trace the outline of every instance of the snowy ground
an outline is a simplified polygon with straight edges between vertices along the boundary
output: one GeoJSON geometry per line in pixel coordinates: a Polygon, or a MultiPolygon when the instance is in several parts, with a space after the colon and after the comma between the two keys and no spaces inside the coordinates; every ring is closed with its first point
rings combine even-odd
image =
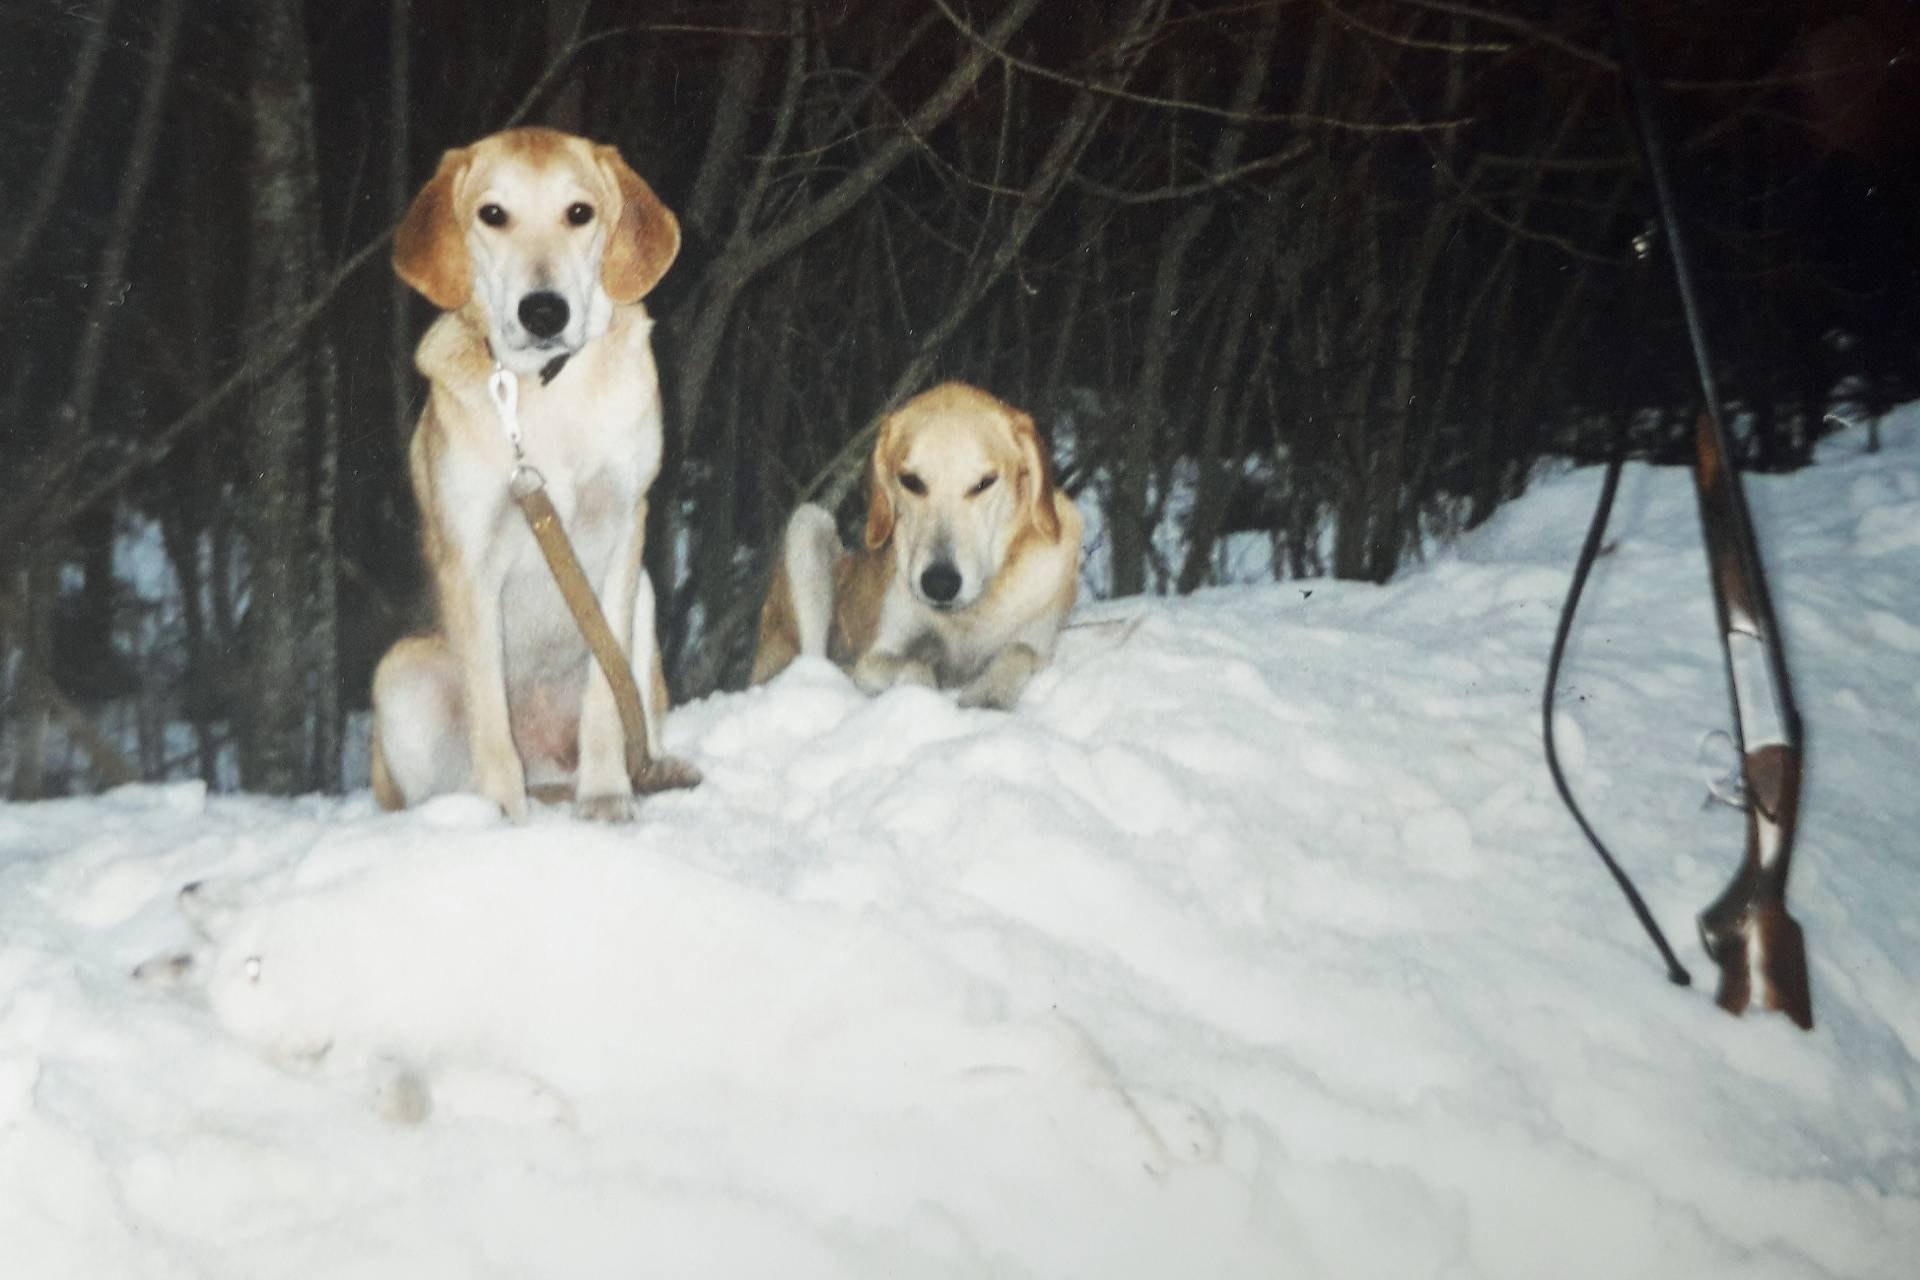
{"type": "Polygon", "coordinates": [[[964,711],[919,689],[866,701],[824,666],[678,711],[669,736],[707,772],[699,792],[654,799],[630,829],[587,828],[552,810],[516,831],[457,797],[400,817],[376,815],[366,795],[282,803],[158,787],[0,810],[0,1263],[7,1277],[1047,1276],[1912,1277],[1920,1252],[1920,895],[1913,874],[1920,698],[1920,413],[1906,413],[1877,457],[1842,435],[1809,473],[1750,485],[1809,725],[1811,766],[1792,899],[1810,944],[1817,1030],[1716,1011],[1690,919],[1732,875],[1742,819],[1705,796],[1700,739],[1727,715],[1688,475],[1633,469],[1566,676],[1563,749],[1574,783],[1695,971],[1695,988],[1673,988],[1552,794],[1540,762],[1535,699],[1553,619],[1599,474],[1549,481],[1458,548],[1385,588],[1313,582],[1090,607],[1016,715],[964,711]],[[177,987],[131,980],[134,965],[196,943],[175,891],[205,878],[192,913],[222,940],[177,987]]]}

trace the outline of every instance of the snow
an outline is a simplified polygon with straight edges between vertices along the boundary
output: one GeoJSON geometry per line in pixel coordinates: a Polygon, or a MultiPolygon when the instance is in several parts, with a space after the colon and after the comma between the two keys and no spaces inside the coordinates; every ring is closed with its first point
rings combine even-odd
{"type": "Polygon", "coordinates": [[[1688,474],[1631,468],[1564,675],[1560,748],[1574,786],[1694,971],[1695,987],[1674,988],[1553,794],[1540,760],[1536,699],[1555,613],[1600,475],[1553,476],[1461,543],[1386,587],[1306,581],[1086,606],[1015,714],[965,710],[921,688],[865,700],[832,668],[803,661],[771,686],[678,709],[668,739],[707,774],[699,791],[651,798],[630,828],[587,827],[552,809],[517,830],[463,796],[383,816],[366,795],[274,801],[176,784],[0,809],[0,1233],[9,1277],[878,1276],[1909,1277],[1920,1243],[1920,892],[1911,873],[1920,683],[1920,410],[1884,422],[1884,453],[1845,433],[1803,474],[1749,479],[1810,737],[1810,767],[1791,900],[1810,947],[1817,1030],[1717,1011],[1691,922],[1735,869],[1743,819],[1706,795],[1725,763],[1726,698],[1688,474]]]}

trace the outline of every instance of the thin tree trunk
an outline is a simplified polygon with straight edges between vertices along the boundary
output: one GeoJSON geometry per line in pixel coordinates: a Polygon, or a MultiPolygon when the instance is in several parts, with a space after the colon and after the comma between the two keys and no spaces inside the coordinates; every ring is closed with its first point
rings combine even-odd
{"type": "MultiPolygon", "coordinates": [[[[1368,410],[1373,399],[1369,385],[1378,373],[1384,338],[1376,338],[1372,352],[1360,361],[1343,394],[1336,399],[1334,415],[1337,446],[1342,465],[1338,472],[1333,555],[1333,575],[1348,580],[1367,580],[1372,562],[1373,518],[1375,507],[1372,494],[1377,481],[1377,462],[1368,410]]],[[[1376,321],[1383,308],[1378,219],[1363,235],[1354,291],[1357,302],[1353,332],[1377,335],[1376,321]]]]}
{"type": "Polygon", "coordinates": [[[340,413],[339,366],[337,352],[329,341],[317,352],[318,388],[317,423],[320,431],[314,458],[315,475],[307,523],[306,580],[310,584],[305,639],[312,738],[306,785],[334,793],[341,789],[343,721],[338,654],[338,551],[335,528],[339,471],[340,413]]]}
{"type": "MultiPolygon", "coordinates": [[[[732,178],[743,158],[744,145],[765,67],[766,47],[759,39],[736,39],[722,71],[721,87],[700,165],[684,213],[687,223],[708,237],[717,234],[721,207],[733,190],[732,178]]],[[[764,0],[750,11],[754,26],[765,25],[771,16],[772,4],[764,0]]],[[[798,29],[799,9],[793,6],[795,47],[799,46],[798,29]]]]}
{"type": "MultiPolygon", "coordinates": [[[[236,600],[235,535],[237,522],[245,518],[230,513],[230,504],[223,501],[214,508],[207,533],[208,548],[209,616],[208,635],[212,651],[221,664],[220,670],[236,671],[244,675],[246,657],[238,638],[240,619],[236,600]]],[[[246,693],[244,679],[240,690],[210,682],[208,716],[227,721],[226,741],[237,742],[244,732],[244,717],[238,710],[246,693]]],[[[217,481],[208,490],[231,496],[217,481]]]]}
{"type": "Polygon", "coordinates": [[[202,572],[199,529],[183,512],[177,487],[173,488],[173,510],[161,513],[162,538],[180,585],[186,641],[185,711],[193,729],[199,775],[210,788],[217,783],[216,752],[211,722],[210,659],[206,618],[205,586],[202,572]]]}
{"type": "MultiPolygon", "coordinates": [[[[411,199],[413,181],[410,162],[411,73],[411,0],[389,0],[388,210],[390,222],[396,225],[403,219],[411,199]]],[[[390,413],[397,440],[404,451],[411,438],[413,427],[413,391],[412,344],[409,329],[409,289],[395,276],[389,282],[389,334],[390,413]]]]}
{"type": "Polygon", "coordinates": [[[1,629],[4,639],[20,653],[15,683],[20,710],[16,720],[14,772],[9,785],[9,798],[18,802],[40,799],[44,785],[45,758],[53,693],[51,682],[42,675],[50,664],[52,645],[52,608],[57,576],[52,555],[43,547],[17,576],[17,607],[10,611],[15,621],[1,629]]]}
{"type": "MultiPolygon", "coordinates": [[[[290,795],[308,784],[306,631],[308,617],[307,496],[311,471],[307,436],[312,396],[310,359],[296,352],[262,380],[254,394],[250,481],[250,600],[246,625],[252,690],[242,736],[241,780],[248,789],[290,795]]],[[[307,297],[311,284],[315,180],[311,127],[311,97],[302,9],[298,0],[264,0],[255,11],[250,86],[253,199],[247,310],[252,333],[281,330],[307,297]]]]}
{"type": "MultiPolygon", "coordinates": [[[[79,129],[85,117],[91,93],[109,38],[108,34],[116,0],[99,0],[93,11],[77,18],[90,28],[71,76],[45,157],[35,178],[18,190],[31,191],[31,198],[19,221],[6,238],[4,250],[0,250],[0,297],[10,297],[14,274],[34,248],[56,204],[78,146],[79,129]]],[[[156,61],[155,78],[164,79],[156,61]]]]}
{"type": "Polygon", "coordinates": [[[1202,436],[1197,456],[1194,507],[1187,531],[1187,552],[1174,588],[1181,594],[1191,593],[1206,581],[1215,545],[1225,521],[1230,467],[1238,461],[1237,451],[1224,447],[1232,389],[1243,384],[1235,375],[1245,360],[1246,333],[1259,308],[1258,295],[1270,286],[1267,276],[1272,246],[1276,243],[1281,201],[1277,192],[1252,220],[1243,241],[1249,249],[1247,258],[1236,265],[1237,279],[1227,302],[1227,321],[1215,361],[1202,367],[1213,371],[1202,424],[1202,436]]]}
{"type": "MultiPolygon", "coordinates": [[[[1057,404],[1062,396],[1075,341],[1078,335],[1087,285],[1093,274],[1097,235],[1083,241],[1068,279],[1067,291],[1055,313],[1055,335],[1040,395],[1047,404],[1057,404]]],[[[1078,210],[1076,224],[1084,228],[1096,225],[1095,198],[1083,191],[1075,203],[1078,210]]]]}
{"type": "Polygon", "coordinates": [[[120,165],[123,175],[109,220],[107,238],[90,284],[87,314],[69,382],[69,392],[59,411],[68,447],[91,436],[94,410],[108,338],[126,295],[135,285],[126,275],[136,220],[151,176],[183,10],[183,0],[161,0],[149,71],[129,148],[120,165]]]}

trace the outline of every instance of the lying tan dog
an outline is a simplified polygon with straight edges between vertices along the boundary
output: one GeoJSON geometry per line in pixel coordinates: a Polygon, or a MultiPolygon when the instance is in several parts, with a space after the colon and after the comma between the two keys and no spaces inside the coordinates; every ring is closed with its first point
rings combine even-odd
{"type": "Polygon", "coordinates": [[[647,735],[656,766],[640,785],[687,785],[698,775],[659,751],[667,698],[655,641],[655,596],[642,562],[647,493],[662,459],[662,414],[647,311],[640,302],[672,264],[681,242],[677,221],[613,148],[547,129],[524,127],[448,152],[397,232],[393,256],[396,273],[445,312],[425,333],[415,357],[431,393],[410,450],[410,473],[436,598],[438,631],[400,641],[383,659],[374,678],[373,784],[379,804],[392,810],[440,793],[477,790],[517,821],[527,814],[529,784],[576,795],[576,813],[599,821],[630,818],[633,794],[616,703],[507,488],[516,457],[487,383],[497,364],[515,375],[526,462],[538,470],[645,697],[647,735]]]}
{"type": "Polygon", "coordinates": [[[769,680],[800,654],[830,657],[871,695],[903,681],[959,690],[961,705],[1011,708],[1033,674],[1050,660],[1061,624],[1075,602],[1083,522],[1073,501],[1053,485],[1045,453],[1030,416],[971,386],[949,382],[917,396],[884,420],[870,465],[871,494],[864,550],[843,549],[829,511],[803,504],[790,519],[762,617],[752,682],[769,680]]]}

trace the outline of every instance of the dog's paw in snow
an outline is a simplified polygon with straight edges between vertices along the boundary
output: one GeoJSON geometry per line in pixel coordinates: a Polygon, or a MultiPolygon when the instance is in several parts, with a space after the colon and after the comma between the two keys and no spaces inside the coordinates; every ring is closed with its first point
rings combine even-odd
{"type": "Polygon", "coordinates": [[[632,796],[623,794],[610,793],[595,795],[582,795],[574,802],[574,817],[584,821],[615,825],[627,823],[633,819],[635,812],[632,796]]]}
{"type": "Polygon", "coordinates": [[[692,763],[670,755],[661,754],[653,757],[645,768],[633,777],[633,785],[636,793],[642,795],[654,794],[666,791],[695,788],[704,780],[701,771],[692,763]]]}

